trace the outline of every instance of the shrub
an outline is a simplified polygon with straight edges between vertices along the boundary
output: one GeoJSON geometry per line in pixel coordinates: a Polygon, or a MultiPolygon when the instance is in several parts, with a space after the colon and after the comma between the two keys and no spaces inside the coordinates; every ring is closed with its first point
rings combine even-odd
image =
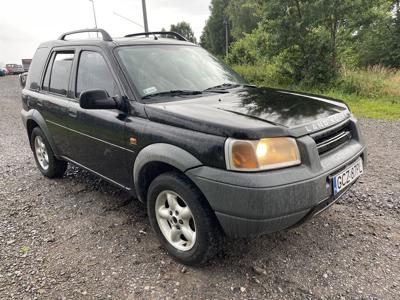
{"type": "Polygon", "coordinates": [[[330,83],[336,77],[336,71],[332,64],[330,52],[330,42],[329,35],[324,30],[317,28],[309,32],[307,37],[302,44],[292,44],[285,47],[275,47],[275,43],[270,40],[268,33],[260,27],[250,34],[246,34],[243,38],[233,44],[230,49],[230,52],[226,60],[230,65],[243,65],[260,67],[261,69],[256,71],[252,69],[254,75],[259,79],[257,74],[263,70],[272,75],[274,81],[284,85],[293,82],[300,83],[306,86],[311,86],[330,83]]]}
{"type": "Polygon", "coordinates": [[[340,73],[340,75],[335,84],[335,88],[349,94],[355,94],[361,96],[372,98],[383,96],[400,96],[400,72],[395,70],[389,69],[382,66],[375,66],[362,69],[355,69],[351,70],[343,68],[340,73]]]}
{"type": "Polygon", "coordinates": [[[262,63],[266,59],[267,55],[266,49],[268,44],[268,37],[266,33],[260,29],[256,29],[250,34],[245,34],[244,37],[231,45],[227,58],[227,62],[234,65],[254,65],[262,63]]]}
{"type": "Polygon", "coordinates": [[[284,58],[276,58],[275,61],[269,64],[256,65],[246,65],[234,66],[232,67],[249,82],[261,86],[275,87],[298,90],[308,90],[324,92],[333,91],[340,93],[359,96],[367,98],[391,97],[400,99],[400,71],[390,69],[380,66],[376,66],[363,69],[350,69],[342,68],[334,81],[328,84],[321,84],[311,86],[303,81],[296,81],[292,80],[290,72],[290,64],[286,65],[280,61],[284,58]],[[282,70],[285,70],[290,74],[285,76],[282,70]]]}

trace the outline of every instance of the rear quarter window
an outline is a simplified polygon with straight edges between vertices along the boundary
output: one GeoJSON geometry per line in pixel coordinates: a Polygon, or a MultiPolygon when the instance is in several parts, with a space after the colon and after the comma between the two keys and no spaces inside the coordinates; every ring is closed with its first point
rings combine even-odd
{"type": "Polygon", "coordinates": [[[52,69],[50,77],[49,90],[50,92],[55,93],[62,95],[67,95],[67,93],[69,82],[70,73],[72,68],[72,64],[74,59],[74,52],[66,52],[64,53],[56,53],[53,63],[52,69]]]}
{"type": "Polygon", "coordinates": [[[26,87],[29,89],[34,90],[38,90],[40,85],[41,76],[49,53],[49,49],[47,48],[38,48],[32,60],[27,79],[26,87]]]}

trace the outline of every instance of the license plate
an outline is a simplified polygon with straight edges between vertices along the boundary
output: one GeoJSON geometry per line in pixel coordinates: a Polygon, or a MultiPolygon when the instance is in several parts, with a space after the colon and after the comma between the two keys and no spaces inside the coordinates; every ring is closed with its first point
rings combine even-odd
{"type": "Polygon", "coordinates": [[[360,177],[363,172],[363,163],[362,159],[360,159],[354,163],[343,171],[333,177],[333,191],[334,195],[338,194],[341,191],[355,181],[359,177],[360,177]]]}

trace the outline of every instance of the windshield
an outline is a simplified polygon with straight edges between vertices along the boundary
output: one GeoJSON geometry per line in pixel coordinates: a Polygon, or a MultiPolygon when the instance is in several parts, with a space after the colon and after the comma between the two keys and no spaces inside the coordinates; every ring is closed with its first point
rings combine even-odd
{"type": "Polygon", "coordinates": [[[153,94],[167,93],[171,91],[203,91],[212,87],[219,86],[225,84],[245,84],[245,81],[235,72],[201,47],[184,45],[159,45],[143,46],[138,46],[122,47],[118,49],[118,54],[127,71],[130,78],[141,95],[143,97],[153,94]]]}

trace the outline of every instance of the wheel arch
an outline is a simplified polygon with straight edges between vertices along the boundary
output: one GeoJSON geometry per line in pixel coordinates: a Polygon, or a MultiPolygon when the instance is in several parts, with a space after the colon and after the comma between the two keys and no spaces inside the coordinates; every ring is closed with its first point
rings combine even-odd
{"type": "Polygon", "coordinates": [[[31,136],[32,132],[35,127],[39,127],[41,129],[50,145],[52,149],[52,150],[56,157],[58,156],[58,152],[53,139],[50,133],[46,122],[42,115],[36,110],[31,109],[33,110],[26,111],[22,111],[22,117],[24,124],[26,128],[30,146],[32,150],[33,145],[31,143],[31,136]]]}
{"type": "Polygon", "coordinates": [[[183,149],[173,145],[161,143],[153,144],[146,147],[140,151],[135,161],[133,171],[134,182],[136,193],[140,201],[146,202],[148,188],[151,182],[159,175],[165,172],[172,171],[179,171],[184,173],[188,170],[202,165],[200,161],[190,153],[183,149]]]}

